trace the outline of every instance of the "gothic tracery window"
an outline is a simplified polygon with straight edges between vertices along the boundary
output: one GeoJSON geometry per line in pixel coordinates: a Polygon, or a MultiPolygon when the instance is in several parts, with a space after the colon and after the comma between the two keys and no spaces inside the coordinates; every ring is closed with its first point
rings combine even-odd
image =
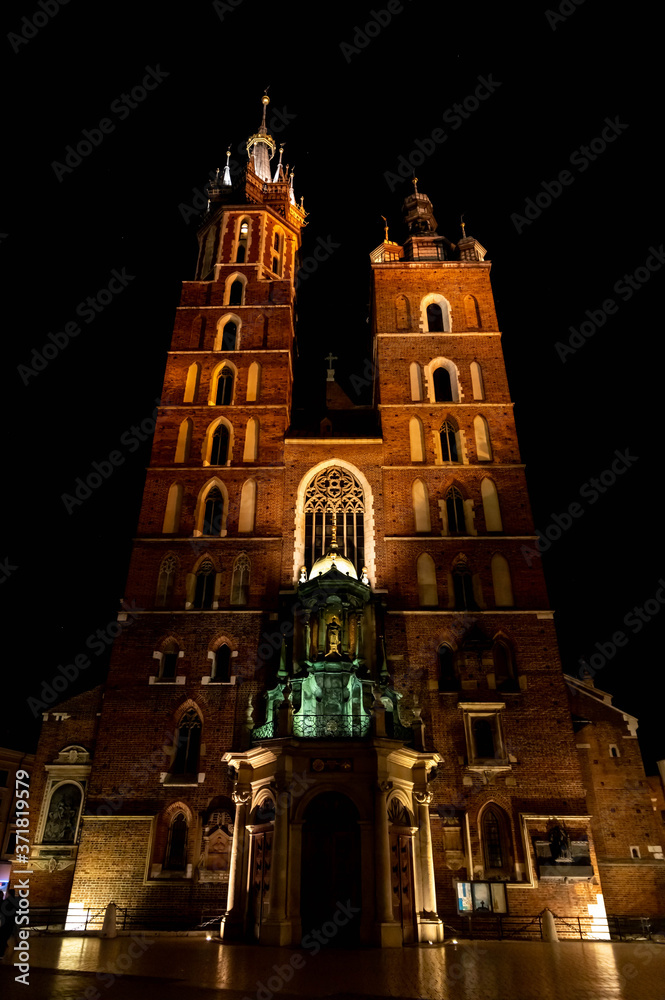
{"type": "Polygon", "coordinates": [[[178,726],[176,750],[171,773],[175,775],[185,775],[192,776],[197,774],[198,770],[201,730],[201,719],[196,710],[192,707],[183,716],[178,726]]]}
{"type": "Polygon", "coordinates": [[[364,496],[362,487],[352,473],[340,467],[331,467],[318,473],[309,484],[305,494],[305,564],[309,571],[317,559],[324,556],[334,538],[339,547],[339,551],[359,569],[364,565],[364,496]]]}
{"type": "Polygon", "coordinates": [[[215,573],[213,564],[208,558],[202,562],[196,575],[194,601],[194,607],[201,610],[210,609],[213,603],[215,582],[215,573]]]}
{"type": "Polygon", "coordinates": [[[169,554],[162,561],[160,567],[157,590],[156,603],[157,607],[167,607],[172,598],[175,576],[177,568],[177,561],[175,555],[169,554]]]}
{"type": "Polygon", "coordinates": [[[244,605],[249,603],[249,587],[251,564],[248,556],[243,552],[237,558],[234,564],[232,577],[231,596],[231,604],[238,605],[244,605]]]}

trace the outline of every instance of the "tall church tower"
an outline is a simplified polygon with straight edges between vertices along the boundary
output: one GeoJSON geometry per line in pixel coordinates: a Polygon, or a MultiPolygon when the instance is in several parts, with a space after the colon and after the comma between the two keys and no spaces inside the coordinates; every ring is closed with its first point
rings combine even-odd
{"type": "Polygon", "coordinates": [[[99,719],[79,729],[74,705],[63,711],[69,742],[43,767],[49,778],[32,852],[52,863],[47,844],[60,843],[73,873],[68,925],[108,903],[179,913],[193,925],[205,914],[218,916],[222,936],[290,946],[331,926],[337,942],[388,945],[443,940],[443,922],[464,914],[535,914],[547,904],[559,913],[597,919],[604,910],[574,734],[540,562],[522,556],[534,537],[484,248],[464,232],[456,244],[438,233],[431,202],[416,188],[403,204],[407,234],[403,245],[387,239],[371,253],[376,424],[358,407],[312,428],[292,423],[295,274],[305,213],[267,127],[265,96],[262,123],[247,144],[248,166],[237,180],[227,166],[209,188],[210,205],[201,227],[195,280],[183,282],[126,594],[99,719]]]}

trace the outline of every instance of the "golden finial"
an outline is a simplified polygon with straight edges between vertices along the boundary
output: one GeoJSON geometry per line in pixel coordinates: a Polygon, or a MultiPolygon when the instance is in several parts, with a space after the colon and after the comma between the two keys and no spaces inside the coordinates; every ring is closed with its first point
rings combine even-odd
{"type": "Polygon", "coordinates": [[[386,217],[382,216],[381,216],[385,224],[385,237],[384,235],[385,242],[389,242],[388,227],[387,221],[386,217]]]}
{"type": "Polygon", "coordinates": [[[466,236],[465,230],[464,215],[462,214],[460,218],[460,223],[462,230],[463,238],[467,237],[466,236]]]}
{"type": "Polygon", "coordinates": [[[417,183],[418,179],[415,175],[414,171],[414,176],[412,182],[414,186],[414,191],[416,195],[418,194],[417,183]]]}

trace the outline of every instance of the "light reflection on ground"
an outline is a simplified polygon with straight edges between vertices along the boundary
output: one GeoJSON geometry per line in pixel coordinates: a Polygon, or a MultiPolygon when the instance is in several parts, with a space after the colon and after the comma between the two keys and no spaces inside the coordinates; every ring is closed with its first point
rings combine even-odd
{"type": "Polygon", "coordinates": [[[103,997],[120,1000],[169,1000],[193,994],[197,1000],[218,997],[221,989],[229,1000],[247,997],[257,1000],[288,1000],[292,997],[389,997],[467,1000],[653,1000],[665,999],[665,944],[569,942],[552,945],[540,942],[464,942],[453,945],[384,950],[344,951],[324,947],[316,957],[306,950],[298,950],[229,945],[198,938],[153,937],[140,932],[135,936],[102,941],[96,938],[44,936],[31,938],[32,994],[14,982],[10,966],[0,967],[0,991],[4,1000],[25,995],[52,1000],[99,1000],[103,997]]]}

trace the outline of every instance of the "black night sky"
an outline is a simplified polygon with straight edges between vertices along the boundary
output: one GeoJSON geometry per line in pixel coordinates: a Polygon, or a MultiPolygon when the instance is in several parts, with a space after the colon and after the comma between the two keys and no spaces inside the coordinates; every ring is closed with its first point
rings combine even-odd
{"type": "MultiPolygon", "coordinates": [[[[537,528],[544,532],[575,502],[583,511],[542,556],[567,672],[577,673],[579,658],[598,654],[596,683],[638,718],[649,771],[664,753],[658,698],[664,616],[656,597],[664,571],[655,461],[662,448],[661,420],[654,419],[663,360],[662,322],[656,323],[657,284],[665,264],[664,227],[658,219],[661,167],[655,160],[655,81],[648,80],[647,26],[627,17],[611,23],[607,5],[562,3],[568,16],[496,4],[429,5],[391,0],[390,22],[379,27],[369,5],[289,8],[246,0],[168,7],[120,2],[106,7],[69,2],[37,30],[22,20],[42,8],[26,3],[5,10],[6,138],[3,157],[5,206],[0,222],[7,316],[4,329],[6,406],[3,462],[6,536],[0,551],[5,628],[3,745],[31,748],[36,728],[27,700],[86,648],[88,638],[114,621],[124,582],[150,448],[130,430],[150,418],[159,395],[181,280],[192,278],[196,252],[194,208],[211,170],[223,165],[227,145],[240,165],[239,147],[260,122],[262,90],[269,84],[271,131],[296,171],[296,193],[309,213],[302,258],[325,242],[330,256],[300,284],[297,405],[314,406],[324,390],[326,352],[332,348],[339,377],[352,399],[370,353],[368,313],[369,253],[382,239],[385,214],[393,237],[402,241],[401,203],[411,188],[409,158],[433,203],[440,232],[457,241],[460,216],[488,251],[508,373],[537,528]],[[67,511],[63,495],[118,449],[124,461],[85,501],[67,511]],[[77,308],[109,286],[114,271],[133,276],[98,314],[77,308]],[[76,322],[80,331],[37,371],[33,350],[54,354],[52,338],[76,322]],[[600,493],[591,481],[610,470],[617,451],[631,455],[626,469],[600,493]],[[87,129],[98,143],[77,163],[64,157],[85,138],[87,129]],[[597,652],[620,629],[627,643],[610,658],[597,652]],[[123,99],[147,76],[153,89],[139,102],[123,99]],[[649,601],[643,620],[628,616],[649,601]]],[[[67,694],[100,682],[109,657],[92,653],[93,664],[67,694]]]]}

